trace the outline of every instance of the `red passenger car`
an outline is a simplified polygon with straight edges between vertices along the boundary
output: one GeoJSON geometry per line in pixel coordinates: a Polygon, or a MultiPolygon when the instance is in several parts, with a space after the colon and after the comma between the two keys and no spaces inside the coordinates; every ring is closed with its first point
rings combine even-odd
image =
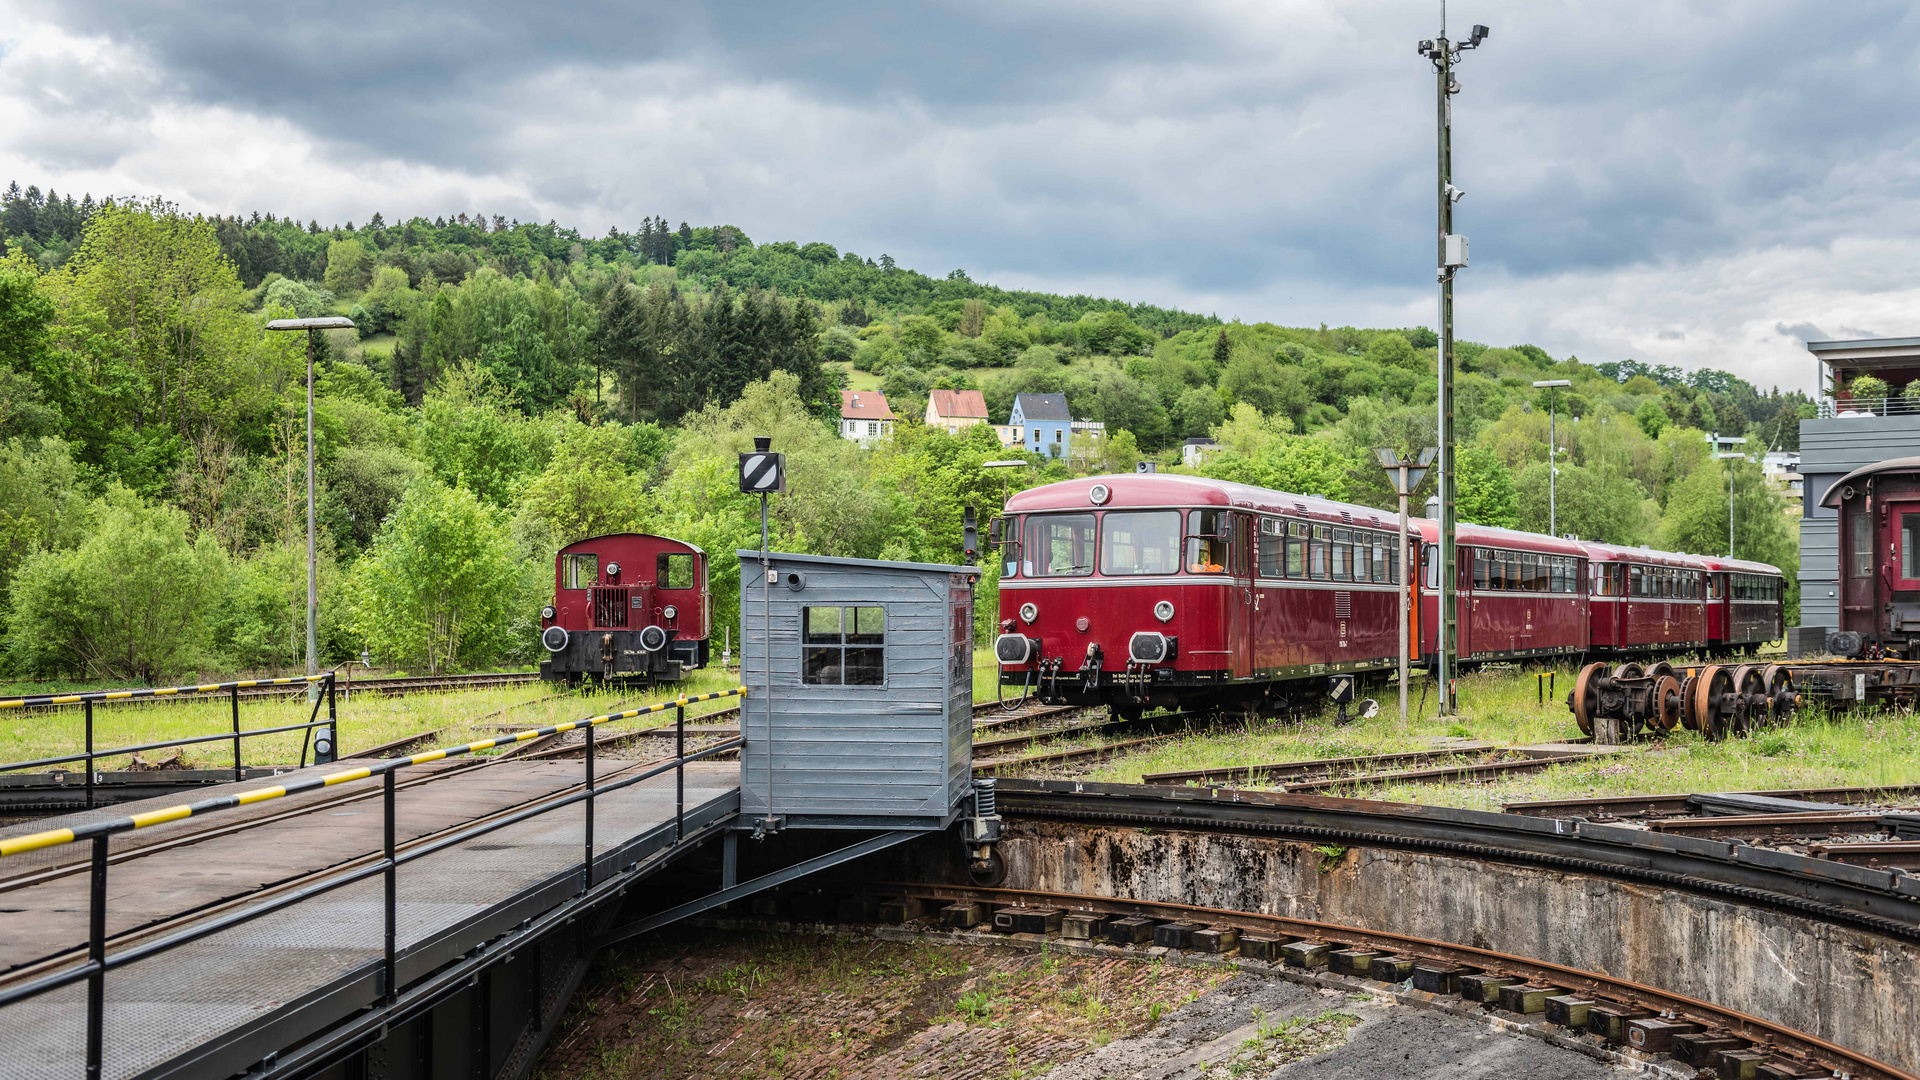
{"type": "MultiPolygon", "coordinates": [[[[1539,534],[1461,523],[1455,527],[1460,570],[1457,580],[1458,655],[1463,662],[1484,662],[1580,654],[1589,648],[1589,604],[1585,589],[1586,553],[1578,543],[1539,534]]],[[[1422,518],[1411,526],[1420,541],[1418,640],[1424,661],[1433,664],[1438,647],[1439,584],[1438,569],[1438,522],[1422,518]]]]}
{"type": "Polygon", "coordinates": [[[1710,556],[1704,558],[1708,571],[1707,600],[1707,634],[1710,651],[1723,654],[1736,652],[1755,653],[1761,643],[1784,637],[1784,580],[1781,570],[1769,564],[1710,556]]]}
{"type": "Polygon", "coordinates": [[[1372,508],[1197,477],[1159,474],[1132,474],[1069,480],[1016,494],[992,529],[1001,557],[999,659],[1005,684],[1035,685],[1043,697],[1079,704],[1110,704],[1124,716],[1150,706],[1192,705],[1257,708],[1271,700],[1279,682],[1335,673],[1391,669],[1395,662],[1401,558],[1392,521],[1372,508]]]}
{"type": "Polygon", "coordinates": [[[1597,543],[1581,543],[1589,558],[1592,614],[1592,650],[1597,655],[1682,652],[1705,648],[1708,642],[1707,611],[1707,562],[1703,557],[1597,543]]]}
{"type": "Polygon", "coordinates": [[[543,610],[541,640],[550,657],[540,665],[542,678],[577,683],[586,678],[674,681],[707,664],[710,611],[706,555],[697,547],[672,539],[644,534],[620,533],[586,539],[564,547],[556,557],[556,599],[543,610]]]}

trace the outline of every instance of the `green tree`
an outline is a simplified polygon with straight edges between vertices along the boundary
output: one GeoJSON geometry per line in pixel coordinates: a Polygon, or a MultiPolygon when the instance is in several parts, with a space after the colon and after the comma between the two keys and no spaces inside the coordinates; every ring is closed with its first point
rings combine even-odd
{"type": "Polygon", "coordinates": [[[507,647],[514,605],[521,592],[515,554],[502,524],[471,492],[424,478],[410,486],[368,554],[356,562],[349,585],[349,618],[353,629],[374,653],[389,663],[421,666],[435,673],[488,663],[507,647]]]}
{"type": "Polygon", "coordinates": [[[1171,410],[1173,434],[1176,438],[1203,437],[1226,419],[1226,410],[1217,393],[1206,387],[1195,387],[1182,393],[1171,410]]]}
{"type": "Polygon", "coordinates": [[[564,429],[545,471],[528,482],[521,500],[522,512],[539,518],[549,525],[560,547],[588,537],[634,529],[645,515],[644,485],[659,456],[645,455],[642,443],[653,444],[650,434],[664,434],[650,425],[641,426],[650,432],[641,432],[615,424],[591,427],[571,422],[564,429]]]}
{"type": "Polygon", "coordinates": [[[207,611],[225,588],[226,557],[212,537],[189,540],[187,515],[174,507],[150,507],[122,489],[95,504],[87,540],[68,550],[41,550],[28,556],[13,577],[8,651],[12,669],[25,674],[138,680],[151,685],[207,661],[210,641],[207,611]]]}
{"type": "Polygon", "coordinates": [[[41,438],[30,441],[12,440],[0,444],[0,633],[5,631],[4,615],[14,573],[27,558],[39,551],[70,549],[82,540],[89,516],[88,505],[77,485],[78,477],[66,443],[54,438],[41,438]]]}
{"type": "Polygon", "coordinates": [[[464,488],[490,504],[503,507],[511,503],[516,483],[534,466],[528,451],[524,420],[513,406],[513,397],[486,372],[467,365],[454,370],[426,397],[421,414],[424,452],[429,469],[443,484],[464,488]]]}
{"type": "Polygon", "coordinates": [[[1634,413],[1634,420],[1649,439],[1658,439],[1669,423],[1667,414],[1657,401],[1650,400],[1641,404],[1634,413]]]}
{"type": "Polygon", "coordinates": [[[326,288],[337,294],[357,293],[368,286],[375,263],[374,257],[357,237],[331,241],[328,247],[324,281],[326,288]]]}
{"type": "Polygon", "coordinates": [[[1481,447],[1460,447],[1455,454],[1457,474],[1455,488],[1458,519],[1485,526],[1515,528],[1519,527],[1519,510],[1513,475],[1493,452],[1481,447]]]}

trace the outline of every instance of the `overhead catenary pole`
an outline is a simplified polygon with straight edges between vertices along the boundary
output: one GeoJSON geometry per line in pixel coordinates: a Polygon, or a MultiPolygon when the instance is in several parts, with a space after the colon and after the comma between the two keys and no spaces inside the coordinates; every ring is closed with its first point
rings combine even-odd
{"type": "Polygon", "coordinates": [[[1570,379],[1534,381],[1532,385],[1536,388],[1548,389],[1550,422],[1549,431],[1549,534],[1558,537],[1556,508],[1557,444],[1555,398],[1554,392],[1557,388],[1572,387],[1570,379]]]}
{"type": "Polygon", "coordinates": [[[1452,74],[1459,53],[1477,47],[1489,33],[1485,26],[1475,25],[1467,42],[1450,42],[1445,35],[1445,8],[1443,0],[1441,37],[1420,43],[1420,54],[1428,58],[1435,68],[1437,95],[1437,164],[1439,317],[1437,422],[1440,459],[1437,481],[1440,523],[1438,574],[1439,605],[1436,674],[1439,684],[1439,715],[1453,715],[1458,621],[1456,590],[1456,486],[1453,365],[1453,276],[1466,262],[1466,241],[1453,233],[1452,206],[1463,194],[1451,181],[1451,96],[1460,89],[1452,74]]]}

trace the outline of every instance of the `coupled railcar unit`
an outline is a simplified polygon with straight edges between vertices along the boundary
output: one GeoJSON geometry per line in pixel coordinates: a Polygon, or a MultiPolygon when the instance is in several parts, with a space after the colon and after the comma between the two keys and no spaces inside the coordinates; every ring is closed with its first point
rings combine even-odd
{"type": "Polygon", "coordinates": [[[1829,488],[1822,504],[1838,511],[1840,550],[1839,626],[1826,639],[1826,652],[1845,658],[1920,660],[1920,456],[1886,460],[1848,473],[1829,488]]]}
{"type": "Polygon", "coordinates": [[[587,539],[563,547],[555,559],[555,598],[542,612],[541,643],[548,655],[539,668],[543,679],[577,684],[584,680],[656,682],[677,681],[708,663],[710,614],[707,556],[700,548],[667,537],[621,532],[587,539]]]}
{"type": "MultiPolygon", "coordinates": [[[[1348,672],[1383,678],[1398,664],[1400,594],[1407,592],[1409,660],[1423,667],[1434,664],[1439,630],[1438,523],[1425,519],[1410,521],[1408,548],[1402,552],[1394,519],[1372,508],[1191,476],[1136,474],[1069,480],[1016,494],[989,531],[1000,556],[1000,632],[995,645],[1003,685],[1062,703],[1110,706],[1124,717],[1151,707],[1268,708],[1284,702],[1296,683],[1348,672]]],[[[1782,579],[1776,567],[1569,540],[1463,523],[1456,530],[1459,560],[1455,584],[1461,661],[1468,664],[1595,655],[1649,658],[1708,649],[1736,650],[1779,636],[1782,579]]]]}

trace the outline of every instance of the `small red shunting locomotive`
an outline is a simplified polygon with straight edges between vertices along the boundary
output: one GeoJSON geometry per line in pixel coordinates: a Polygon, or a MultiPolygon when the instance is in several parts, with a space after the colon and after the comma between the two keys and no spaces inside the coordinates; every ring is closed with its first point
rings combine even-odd
{"type": "Polygon", "coordinates": [[[607,680],[676,681],[708,663],[709,601],[707,556],[701,549],[673,539],[646,534],[622,533],[589,538],[562,548],[555,560],[556,590],[554,601],[543,610],[541,641],[549,655],[540,668],[542,678],[576,684],[585,679],[607,680]]]}

